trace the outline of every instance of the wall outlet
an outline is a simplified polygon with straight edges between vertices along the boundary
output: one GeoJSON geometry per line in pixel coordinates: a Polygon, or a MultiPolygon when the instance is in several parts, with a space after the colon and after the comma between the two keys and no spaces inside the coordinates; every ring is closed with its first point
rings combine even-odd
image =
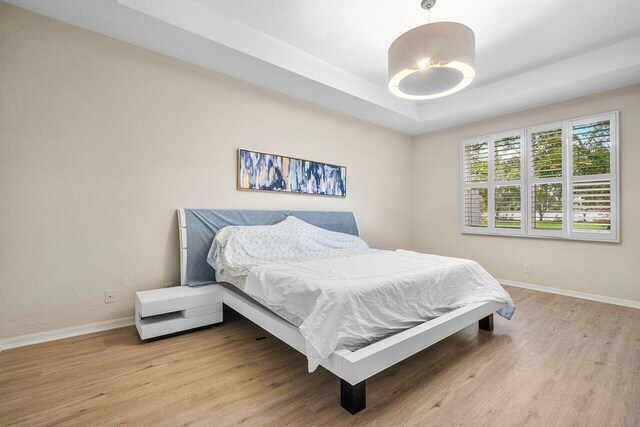
{"type": "Polygon", "coordinates": [[[531,274],[531,266],[532,265],[526,264],[524,266],[524,273],[527,274],[531,274]]]}
{"type": "Polygon", "coordinates": [[[113,290],[105,290],[105,304],[115,303],[115,289],[111,289],[113,290]]]}
{"type": "Polygon", "coordinates": [[[168,283],[164,283],[164,287],[168,288],[170,287],[174,287],[174,285],[175,287],[174,282],[166,282],[168,283]]]}

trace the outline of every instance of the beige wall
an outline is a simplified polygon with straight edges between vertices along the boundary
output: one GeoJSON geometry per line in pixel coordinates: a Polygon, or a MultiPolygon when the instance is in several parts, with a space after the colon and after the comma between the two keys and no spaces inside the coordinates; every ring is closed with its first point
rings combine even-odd
{"type": "Polygon", "coordinates": [[[89,323],[132,315],[134,291],[160,287],[164,282],[178,281],[178,245],[175,212],[176,207],[354,210],[358,216],[364,238],[374,246],[387,248],[408,247],[411,243],[411,169],[412,141],[411,137],[333,113],[143,49],[0,3],[0,215],[0,338],[89,323]],[[348,197],[340,198],[236,191],[236,151],[238,146],[344,165],[348,167],[348,197]],[[116,304],[104,305],[105,289],[116,289],[116,304]]]}
{"type": "Polygon", "coordinates": [[[634,185],[640,182],[640,85],[418,137],[413,138],[312,106],[173,59],[0,3],[0,339],[132,315],[134,291],[159,287],[167,281],[178,282],[178,246],[175,213],[177,207],[356,210],[364,236],[373,246],[385,248],[411,247],[428,252],[476,259],[498,277],[640,301],[640,228],[632,215],[640,209],[640,193],[634,185]],[[459,225],[459,140],[467,137],[612,110],[621,110],[621,244],[460,235],[459,225]],[[238,146],[346,165],[348,169],[348,198],[342,199],[295,195],[236,191],[236,150],[238,146]],[[116,304],[104,305],[105,289],[116,289],[116,304]],[[525,262],[534,266],[531,276],[521,273],[525,262]]]}
{"type": "Polygon", "coordinates": [[[478,260],[496,277],[602,295],[640,301],[640,223],[637,218],[640,206],[640,84],[540,108],[421,136],[415,139],[414,170],[414,243],[417,250],[478,260]],[[459,161],[460,139],[604,112],[620,110],[620,140],[621,244],[470,235],[462,235],[460,231],[460,180],[459,161]],[[524,263],[532,265],[532,274],[523,274],[524,263]]]}

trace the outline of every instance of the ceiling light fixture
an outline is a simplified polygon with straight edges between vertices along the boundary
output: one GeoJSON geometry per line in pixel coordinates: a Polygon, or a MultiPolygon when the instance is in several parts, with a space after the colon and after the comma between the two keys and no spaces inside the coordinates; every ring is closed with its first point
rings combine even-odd
{"type": "MultiPolygon", "coordinates": [[[[401,35],[391,44],[388,53],[389,90],[398,97],[413,100],[426,100],[446,96],[462,90],[472,82],[475,76],[475,36],[473,31],[463,24],[452,22],[435,22],[417,27],[401,35]]],[[[429,12],[437,0],[421,0],[421,6],[429,12]]]]}

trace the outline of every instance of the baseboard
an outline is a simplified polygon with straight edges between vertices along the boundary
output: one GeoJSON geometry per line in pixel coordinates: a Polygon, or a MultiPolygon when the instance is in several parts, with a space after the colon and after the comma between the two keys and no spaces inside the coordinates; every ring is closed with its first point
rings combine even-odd
{"type": "Polygon", "coordinates": [[[129,326],[134,324],[134,317],[126,317],[117,319],[76,326],[55,330],[13,337],[4,339],[0,339],[0,351],[8,349],[26,346],[76,336],[97,332],[129,326]]]}
{"type": "Polygon", "coordinates": [[[497,279],[501,284],[543,292],[578,298],[599,302],[640,309],[640,301],[630,300],[588,293],[579,291],[575,291],[552,287],[505,279],[497,279]]]}
{"type": "MultiPolygon", "coordinates": [[[[0,351],[8,349],[26,346],[81,335],[113,329],[129,326],[134,324],[134,317],[125,317],[117,319],[76,326],[55,330],[13,337],[0,340],[0,351]]],[[[529,283],[506,279],[497,279],[501,284],[543,292],[561,295],[633,308],[640,309],[640,301],[636,301],[576,291],[529,283]]]]}

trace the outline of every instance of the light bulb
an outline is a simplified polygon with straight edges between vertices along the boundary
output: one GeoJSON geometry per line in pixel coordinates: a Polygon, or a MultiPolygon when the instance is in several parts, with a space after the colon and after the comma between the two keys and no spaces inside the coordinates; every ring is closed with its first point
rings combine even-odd
{"type": "Polygon", "coordinates": [[[430,58],[426,57],[428,58],[424,58],[417,63],[418,68],[422,69],[426,69],[429,66],[430,58]]]}

